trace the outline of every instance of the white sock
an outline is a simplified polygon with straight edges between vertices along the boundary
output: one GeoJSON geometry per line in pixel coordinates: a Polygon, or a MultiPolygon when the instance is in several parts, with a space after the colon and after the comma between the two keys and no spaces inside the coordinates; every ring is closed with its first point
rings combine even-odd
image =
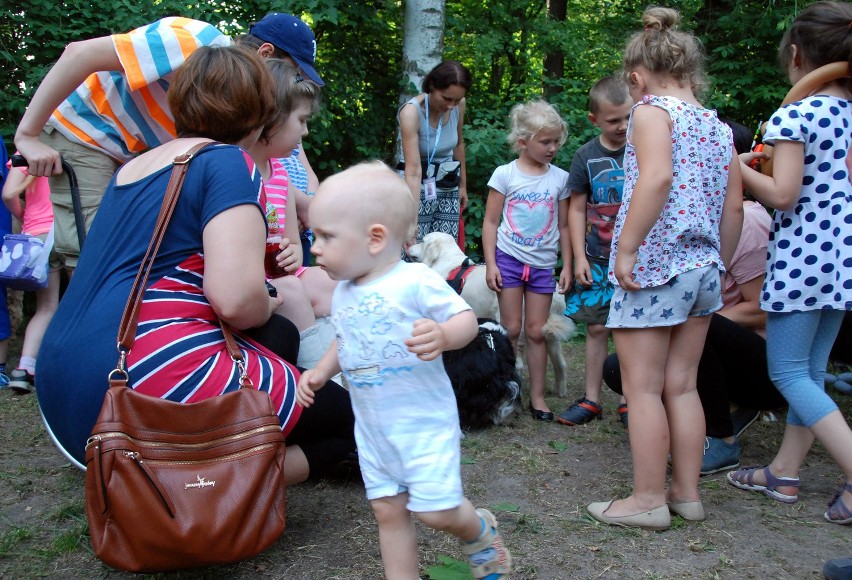
{"type": "Polygon", "coordinates": [[[30,374],[34,374],[35,368],[36,358],[29,356],[21,356],[17,368],[25,370],[30,374]]]}

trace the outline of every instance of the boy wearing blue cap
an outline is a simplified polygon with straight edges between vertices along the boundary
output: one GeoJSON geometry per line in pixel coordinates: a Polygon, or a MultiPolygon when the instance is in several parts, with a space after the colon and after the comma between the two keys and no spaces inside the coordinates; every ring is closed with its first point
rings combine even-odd
{"type": "MultiPolygon", "coordinates": [[[[202,46],[227,46],[233,41],[210,24],[182,17],[168,17],[124,34],[105,36],[69,44],[38,88],[17,129],[14,144],[28,162],[30,175],[49,176],[61,173],[60,155],[76,169],[86,231],[91,224],[102,196],[117,167],[143,151],[175,138],[174,122],[165,98],[172,75],[196,49],[202,46]]],[[[250,27],[250,34],[237,38],[236,42],[252,47],[263,57],[290,57],[315,83],[324,84],[313,67],[316,44],[310,28],[296,16],[272,12],[250,27]]],[[[76,266],[79,248],[68,180],[63,175],[49,179],[55,216],[55,248],[70,271],[76,266]]]]}

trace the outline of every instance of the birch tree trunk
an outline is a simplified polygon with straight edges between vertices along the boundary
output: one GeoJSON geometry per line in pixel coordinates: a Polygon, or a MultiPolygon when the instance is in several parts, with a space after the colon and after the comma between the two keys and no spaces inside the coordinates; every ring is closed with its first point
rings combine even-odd
{"type": "Polygon", "coordinates": [[[420,93],[420,85],[424,76],[433,68],[442,61],[445,0],[406,0],[404,15],[404,33],[402,66],[405,85],[400,96],[400,104],[411,97],[420,93]]]}
{"type": "MultiPolygon", "coordinates": [[[[399,100],[400,105],[419,93],[422,80],[428,72],[442,61],[445,0],[406,0],[404,14],[404,31],[402,65],[403,85],[399,100]]],[[[400,162],[403,158],[399,132],[397,131],[395,147],[395,160],[400,162]]]]}

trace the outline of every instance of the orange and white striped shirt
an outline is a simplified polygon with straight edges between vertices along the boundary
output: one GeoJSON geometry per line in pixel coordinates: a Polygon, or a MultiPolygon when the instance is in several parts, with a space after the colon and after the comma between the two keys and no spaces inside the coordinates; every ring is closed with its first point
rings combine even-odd
{"type": "Polygon", "coordinates": [[[70,140],[103,152],[121,162],[126,162],[141,152],[175,138],[174,121],[167,104],[166,94],[172,75],[196,49],[202,46],[228,46],[232,40],[210,24],[182,17],[168,17],[151,24],[138,28],[128,33],[112,35],[114,46],[124,71],[105,71],[93,73],[56,109],[48,123],[70,140]]]}

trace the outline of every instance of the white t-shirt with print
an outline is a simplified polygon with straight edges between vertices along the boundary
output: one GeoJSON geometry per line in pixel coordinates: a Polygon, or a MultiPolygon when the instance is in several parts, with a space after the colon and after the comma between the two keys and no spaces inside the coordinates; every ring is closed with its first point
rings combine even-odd
{"type": "Polygon", "coordinates": [[[544,269],[556,267],[559,245],[558,214],[558,202],[569,197],[571,192],[567,189],[568,172],[551,164],[543,175],[527,175],[519,169],[516,160],[496,168],[488,183],[489,187],[505,196],[501,223],[497,231],[497,246],[504,252],[531,267],[544,269]]]}
{"type": "Polygon", "coordinates": [[[417,319],[427,318],[441,323],[470,307],[437,273],[423,264],[400,262],[393,270],[378,279],[359,285],[346,281],[337,284],[332,301],[332,318],[337,334],[338,359],[348,385],[356,420],[355,433],[363,472],[365,466],[380,470],[406,487],[416,478],[446,482],[448,505],[432,509],[447,509],[459,505],[461,498],[460,471],[460,430],[456,399],[441,357],[432,361],[422,361],[405,346],[404,341],[412,335],[413,324],[417,319]]]}

